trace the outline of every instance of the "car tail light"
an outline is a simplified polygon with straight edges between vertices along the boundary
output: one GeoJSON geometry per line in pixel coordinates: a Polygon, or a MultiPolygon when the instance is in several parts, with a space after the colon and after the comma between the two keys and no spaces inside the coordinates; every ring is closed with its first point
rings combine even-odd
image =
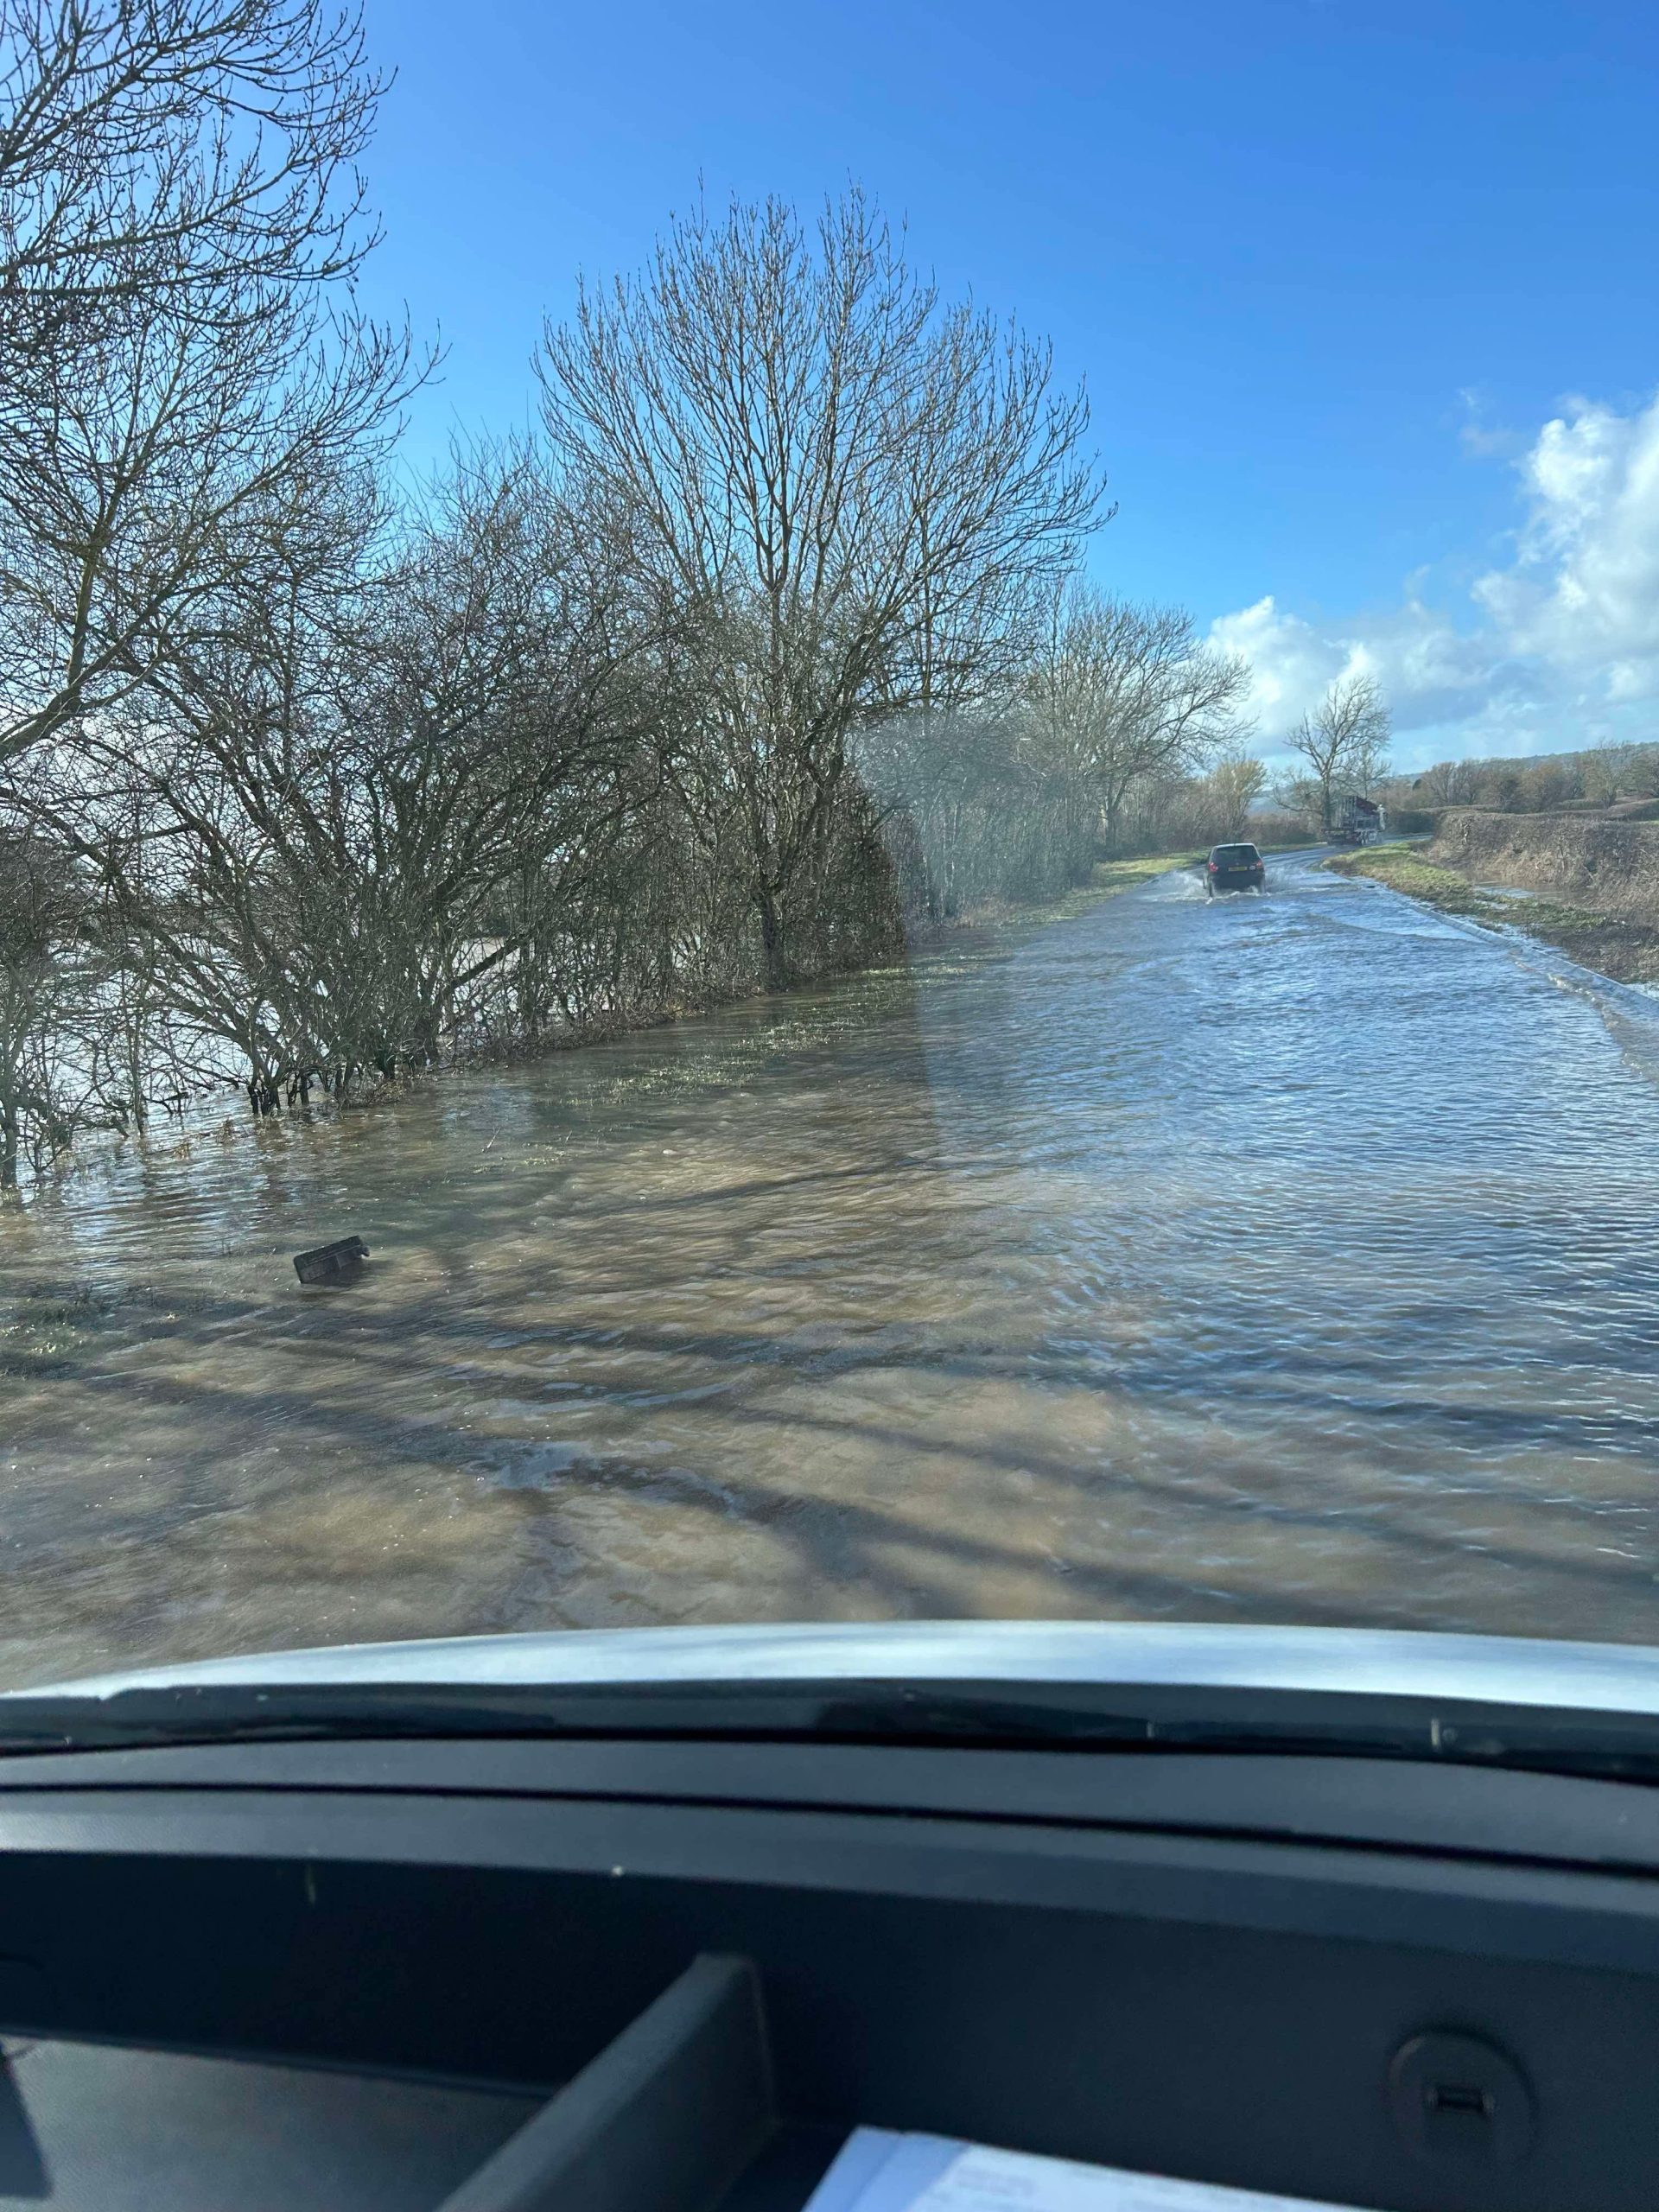
{"type": "Polygon", "coordinates": [[[1218,864],[1212,859],[1206,863],[1210,873],[1218,873],[1218,864]]]}

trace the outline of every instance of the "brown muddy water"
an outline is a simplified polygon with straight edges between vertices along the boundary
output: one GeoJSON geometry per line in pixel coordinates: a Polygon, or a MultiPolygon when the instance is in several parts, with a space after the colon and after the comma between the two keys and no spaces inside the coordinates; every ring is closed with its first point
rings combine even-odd
{"type": "Polygon", "coordinates": [[[1271,895],[1205,903],[1187,876],[814,994],[757,1003],[514,1071],[454,1078],[344,1119],[214,1126],[116,1150],[0,1224],[0,1680],[20,1683],[122,1662],[331,1641],[534,1627],[924,1616],[1130,1617],[1411,1625],[1659,1641],[1659,1012],[1646,996],[1582,976],[1559,955],[1421,910],[1295,856],[1273,863],[1271,895]],[[302,1293],[289,1262],[296,1248],[355,1230],[375,1255],[356,1287],[302,1293]]]}

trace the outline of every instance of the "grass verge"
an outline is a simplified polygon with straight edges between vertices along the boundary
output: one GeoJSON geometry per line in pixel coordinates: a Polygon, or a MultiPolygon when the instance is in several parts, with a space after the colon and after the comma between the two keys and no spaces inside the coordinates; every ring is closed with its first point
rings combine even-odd
{"type": "Polygon", "coordinates": [[[1094,892],[1116,893],[1129,890],[1144,882],[1174,869],[1194,867],[1204,861],[1204,853],[1186,852],[1096,862],[1089,887],[1094,892]]]}
{"type": "Polygon", "coordinates": [[[1335,856],[1323,865],[1336,874],[1369,877],[1424,904],[1493,928],[1510,927],[1561,949],[1584,965],[1618,981],[1659,982],[1659,929],[1540,898],[1513,898],[1473,884],[1454,869],[1425,860],[1418,849],[1404,844],[1385,844],[1335,856]]]}

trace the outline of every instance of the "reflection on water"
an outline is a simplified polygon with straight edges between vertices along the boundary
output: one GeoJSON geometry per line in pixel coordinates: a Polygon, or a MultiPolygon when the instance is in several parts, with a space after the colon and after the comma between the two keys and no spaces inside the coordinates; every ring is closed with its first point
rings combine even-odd
{"type": "Polygon", "coordinates": [[[344,1121],[224,1128],[129,1147],[0,1230],[6,1679],[283,1643],[531,1626],[893,1615],[1155,1616],[1425,1625],[1658,1640],[1659,1027],[1637,996],[1298,860],[1274,863],[1271,896],[1205,902],[1187,877],[823,993],[756,1004],[514,1072],[458,1079],[344,1121]],[[289,1255],[356,1230],[375,1257],[349,1291],[302,1294],[289,1255]]]}

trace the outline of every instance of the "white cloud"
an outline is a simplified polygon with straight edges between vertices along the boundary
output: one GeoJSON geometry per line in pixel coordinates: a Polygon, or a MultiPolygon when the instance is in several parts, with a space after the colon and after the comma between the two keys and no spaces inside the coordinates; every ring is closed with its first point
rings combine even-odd
{"type": "Polygon", "coordinates": [[[1643,411],[1624,417],[1605,407],[1580,402],[1569,417],[1548,423],[1520,466],[1531,505],[1515,567],[1480,578],[1473,595],[1516,648],[1560,665],[1590,672],[1617,671],[1619,697],[1649,696],[1659,684],[1659,399],[1643,411]]]}
{"type": "Polygon", "coordinates": [[[1341,639],[1322,634],[1303,618],[1281,611],[1271,594],[1245,609],[1219,618],[1211,625],[1211,642],[1226,652],[1241,656],[1250,663],[1253,677],[1251,707],[1264,733],[1276,735],[1295,722],[1347,668],[1352,655],[1341,639]]]}
{"type": "Polygon", "coordinates": [[[1271,747],[1336,677],[1362,671],[1376,675],[1392,706],[1402,766],[1452,753],[1537,752],[1583,745],[1607,736],[1659,734],[1659,400],[1626,415],[1603,404],[1580,400],[1542,428],[1516,463],[1526,505],[1511,563],[1478,578],[1459,617],[1427,604],[1413,578],[1395,607],[1336,624],[1307,620],[1267,597],[1212,624],[1212,641],[1250,659],[1262,740],[1271,747]]]}

